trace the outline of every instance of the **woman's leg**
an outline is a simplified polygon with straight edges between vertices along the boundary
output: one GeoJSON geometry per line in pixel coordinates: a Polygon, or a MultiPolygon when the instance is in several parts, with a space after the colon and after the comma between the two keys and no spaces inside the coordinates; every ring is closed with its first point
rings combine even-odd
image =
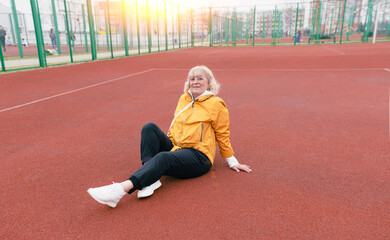
{"type": "MultiPolygon", "coordinates": [[[[141,160],[143,164],[149,160],[157,154],[162,151],[169,151],[173,146],[170,140],[167,136],[155,123],[149,122],[142,127],[141,134],[141,160]]],[[[130,180],[125,180],[121,184],[125,192],[129,192],[134,186],[130,180]]]]}
{"type": "Polygon", "coordinates": [[[176,161],[171,162],[171,168],[167,171],[166,171],[164,175],[170,176],[178,178],[183,179],[193,178],[201,176],[207,173],[211,168],[212,164],[206,155],[199,151],[195,149],[185,148],[180,150],[173,152],[176,161]]]}
{"type": "Polygon", "coordinates": [[[148,186],[160,179],[164,175],[172,176],[180,178],[192,178],[200,176],[208,172],[211,167],[211,163],[205,155],[196,149],[185,148],[172,152],[161,152],[156,155],[133,174],[129,179],[133,185],[133,188],[128,192],[131,193],[138,189],[148,186]]]}
{"type": "MultiPolygon", "coordinates": [[[[113,184],[101,187],[88,189],[88,192],[97,202],[108,205],[114,208],[127,191],[129,194],[133,192],[137,189],[141,189],[150,185],[160,179],[163,175],[167,175],[182,178],[192,178],[200,176],[208,172],[211,167],[211,163],[205,155],[196,149],[182,149],[172,152],[162,152],[157,154],[139,169],[127,180],[121,183],[113,183],[113,184]]],[[[150,196],[153,192],[150,194],[144,196],[150,196]]]]}
{"type": "Polygon", "coordinates": [[[172,143],[168,137],[156,124],[152,123],[148,123],[144,125],[141,131],[141,144],[140,148],[142,165],[147,162],[160,152],[166,151],[170,151],[173,147],[172,143]]]}
{"type": "MultiPolygon", "coordinates": [[[[170,140],[160,128],[156,124],[152,123],[147,123],[143,128],[141,132],[141,158],[143,164],[147,162],[151,159],[157,154],[162,151],[169,151],[173,146],[170,140]]],[[[137,189],[134,186],[133,182],[129,179],[120,183],[113,183],[113,184],[101,187],[88,189],[88,193],[97,201],[100,203],[108,205],[111,207],[115,207],[121,198],[128,192],[130,193],[137,189]]],[[[160,175],[154,182],[158,180],[161,176],[160,175]]],[[[153,183],[152,181],[149,185],[153,183]]]]}
{"type": "Polygon", "coordinates": [[[132,182],[130,180],[126,180],[120,183],[122,187],[125,192],[129,192],[134,186],[132,182]]]}

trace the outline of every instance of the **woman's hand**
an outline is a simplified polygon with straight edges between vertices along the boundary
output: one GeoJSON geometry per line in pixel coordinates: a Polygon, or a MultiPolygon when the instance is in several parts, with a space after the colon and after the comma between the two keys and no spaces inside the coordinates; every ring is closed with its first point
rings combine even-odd
{"type": "Polygon", "coordinates": [[[237,164],[233,166],[230,168],[237,172],[240,172],[240,170],[244,171],[249,173],[250,172],[252,171],[250,167],[251,166],[249,166],[242,164],[237,164]]]}

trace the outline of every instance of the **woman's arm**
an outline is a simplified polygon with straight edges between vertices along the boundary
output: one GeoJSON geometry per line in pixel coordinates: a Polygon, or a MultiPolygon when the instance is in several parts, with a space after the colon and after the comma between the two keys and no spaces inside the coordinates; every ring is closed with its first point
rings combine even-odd
{"type": "Polygon", "coordinates": [[[241,165],[235,157],[236,156],[231,156],[233,157],[226,158],[226,160],[228,163],[230,168],[236,171],[236,172],[240,172],[240,170],[242,170],[246,172],[250,172],[252,171],[250,167],[250,166],[242,164],[241,165]]]}
{"type": "Polygon", "coordinates": [[[213,113],[216,113],[212,123],[216,136],[217,141],[219,146],[221,155],[225,158],[229,165],[229,167],[239,173],[241,169],[246,172],[250,172],[252,171],[249,166],[241,164],[237,160],[234,155],[234,152],[231,146],[230,140],[230,136],[229,115],[228,110],[225,104],[221,98],[221,101],[218,103],[216,111],[213,113]]]}

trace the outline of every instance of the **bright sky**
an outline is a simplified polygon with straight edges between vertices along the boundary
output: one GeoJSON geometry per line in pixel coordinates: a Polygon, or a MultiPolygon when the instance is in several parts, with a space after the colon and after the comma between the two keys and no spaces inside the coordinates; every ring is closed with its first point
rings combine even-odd
{"type": "MultiPolygon", "coordinates": [[[[213,6],[211,7],[233,6],[242,6],[265,5],[273,5],[277,3],[295,2],[298,0],[167,0],[168,2],[172,2],[179,3],[185,6],[194,7],[206,7],[213,6]]],[[[17,9],[23,12],[31,12],[30,0],[15,0],[17,9]]],[[[51,0],[38,0],[40,7],[46,9],[50,8],[51,0]]],[[[10,6],[10,0],[0,0],[3,5],[10,6]]],[[[73,1],[74,2],[81,2],[85,3],[85,0],[67,0],[67,2],[73,1]]],[[[54,0],[58,1],[62,2],[62,0],[54,0]]],[[[155,0],[148,0],[151,1],[157,1],[155,0]]],[[[141,1],[146,1],[144,0],[138,0],[141,1]]],[[[135,0],[130,0],[133,1],[135,0]]]]}
{"type": "Polygon", "coordinates": [[[171,0],[171,2],[175,2],[180,3],[187,6],[194,7],[199,7],[199,6],[203,7],[207,7],[211,6],[213,7],[232,6],[243,6],[264,5],[269,4],[274,5],[275,3],[282,2],[293,2],[290,0],[239,0],[190,0],[171,0]]]}

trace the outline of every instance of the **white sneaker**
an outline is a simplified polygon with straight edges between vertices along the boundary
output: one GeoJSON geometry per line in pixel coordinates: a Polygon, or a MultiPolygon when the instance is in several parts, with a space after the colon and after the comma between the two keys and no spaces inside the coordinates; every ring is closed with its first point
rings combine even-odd
{"type": "Polygon", "coordinates": [[[118,203],[120,200],[126,193],[123,189],[120,183],[113,183],[113,184],[105,186],[94,188],[89,188],[87,191],[91,196],[93,198],[98,202],[102,204],[105,204],[113,208],[115,208],[118,203]]]}
{"type": "Polygon", "coordinates": [[[161,180],[159,180],[154,183],[146,187],[145,187],[138,191],[138,195],[137,193],[138,198],[143,198],[151,196],[157,188],[158,189],[162,185],[160,181],[161,180]]]}

